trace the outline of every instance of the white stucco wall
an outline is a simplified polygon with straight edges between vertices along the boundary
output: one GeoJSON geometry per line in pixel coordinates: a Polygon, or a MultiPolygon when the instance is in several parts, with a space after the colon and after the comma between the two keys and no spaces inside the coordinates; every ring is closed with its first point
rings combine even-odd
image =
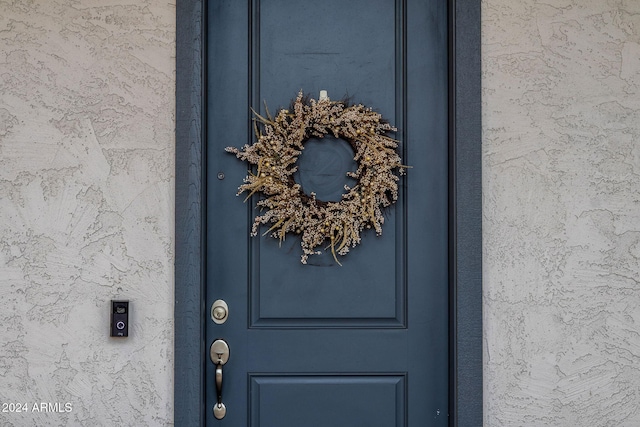
{"type": "MultiPolygon", "coordinates": [[[[173,408],[173,206],[175,5],[151,0],[0,1],[0,302],[0,402],[29,403],[28,413],[0,413],[1,426],[46,425],[171,425],[173,408]],[[108,305],[111,298],[130,299],[133,308],[131,337],[121,340],[108,338],[108,305]],[[71,403],[71,413],[33,413],[33,403],[71,403]]],[[[483,121],[485,426],[640,426],[640,2],[633,0],[483,0],[483,121]]]]}
{"type": "Polygon", "coordinates": [[[173,424],[173,220],[175,44],[175,3],[146,0],[64,0],[0,1],[0,308],[0,403],[28,403],[27,413],[0,413],[0,426],[100,426],[115,425],[156,426],[173,424]],[[130,337],[126,339],[109,338],[109,300],[115,298],[130,299],[132,306],[130,337]],[[33,403],[43,403],[71,404],[71,413],[33,412],[33,403]]]}
{"type": "Polygon", "coordinates": [[[483,92],[483,158],[485,385],[485,426],[640,426],[640,0],[486,0],[482,2],[483,92]]]}

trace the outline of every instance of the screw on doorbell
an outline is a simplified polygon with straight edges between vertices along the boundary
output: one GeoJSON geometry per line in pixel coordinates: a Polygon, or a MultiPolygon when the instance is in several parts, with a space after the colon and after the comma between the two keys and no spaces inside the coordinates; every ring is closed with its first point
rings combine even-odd
{"type": "Polygon", "coordinates": [[[125,300],[111,300],[111,337],[128,337],[129,321],[129,301],[125,300]]]}

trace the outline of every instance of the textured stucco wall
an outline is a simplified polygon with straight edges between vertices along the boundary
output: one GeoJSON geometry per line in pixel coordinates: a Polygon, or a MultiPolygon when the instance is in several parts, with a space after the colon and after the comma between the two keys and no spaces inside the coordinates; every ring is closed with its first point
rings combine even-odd
{"type": "Polygon", "coordinates": [[[483,159],[485,386],[485,426],[640,426],[640,0],[483,0],[483,159]]]}
{"type": "Polygon", "coordinates": [[[175,3],[146,0],[70,0],[0,1],[0,307],[0,403],[28,403],[27,413],[0,413],[1,426],[116,425],[172,425],[173,399],[173,208],[175,3]],[[109,339],[109,299],[126,298],[132,302],[132,328],[128,339],[109,339]],[[33,412],[33,403],[38,403],[71,404],[71,413],[33,412]]]}

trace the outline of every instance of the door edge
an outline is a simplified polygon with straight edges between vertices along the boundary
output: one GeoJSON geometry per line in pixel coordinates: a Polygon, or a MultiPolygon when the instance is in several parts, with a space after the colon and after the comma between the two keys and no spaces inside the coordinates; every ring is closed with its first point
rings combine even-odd
{"type": "MultiPolygon", "coordinates": [[[[449,127],[450,173],[449,179],[450,257],[450,426],[482,425],[483,418],[482,333],[482,238],[481,111],[481,8],[479,0],[449,0],[449,127]]],[[[204,261],[205,249],[203,235],[205,184],[204,152],[205,76],[205,2],[201,0],[176,0],[176,99],[175,208],[174,403],[174,425],[203,426],[205,422],[204,379],[205,346],[204,341],[204,261]]]]}

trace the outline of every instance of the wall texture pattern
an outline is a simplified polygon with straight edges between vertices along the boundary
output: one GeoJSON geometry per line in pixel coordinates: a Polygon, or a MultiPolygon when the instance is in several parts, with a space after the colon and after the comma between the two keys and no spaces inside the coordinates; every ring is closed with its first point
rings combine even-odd
{"type": "Polygon", "coordinates": [[[483,160],[485,384],[485,426],[640,426],[640,2],[633,0],[483,0],[483,160]]]}
{"type": "Polygon", "coordinates": [[[175,4],[148,0],[64,0],[0,1],[0,302],[0,404],[14,404],[13,411],[0,413],[0,426],[124,425],[147,426],[172,425],[173,404],[173,209],[175,4]],[[109,299],[130,299],[132,306],[130,337],[123,339],[109,338],[109,299]],[[16,413],[15,403],[27,411],[16,413]]]}

